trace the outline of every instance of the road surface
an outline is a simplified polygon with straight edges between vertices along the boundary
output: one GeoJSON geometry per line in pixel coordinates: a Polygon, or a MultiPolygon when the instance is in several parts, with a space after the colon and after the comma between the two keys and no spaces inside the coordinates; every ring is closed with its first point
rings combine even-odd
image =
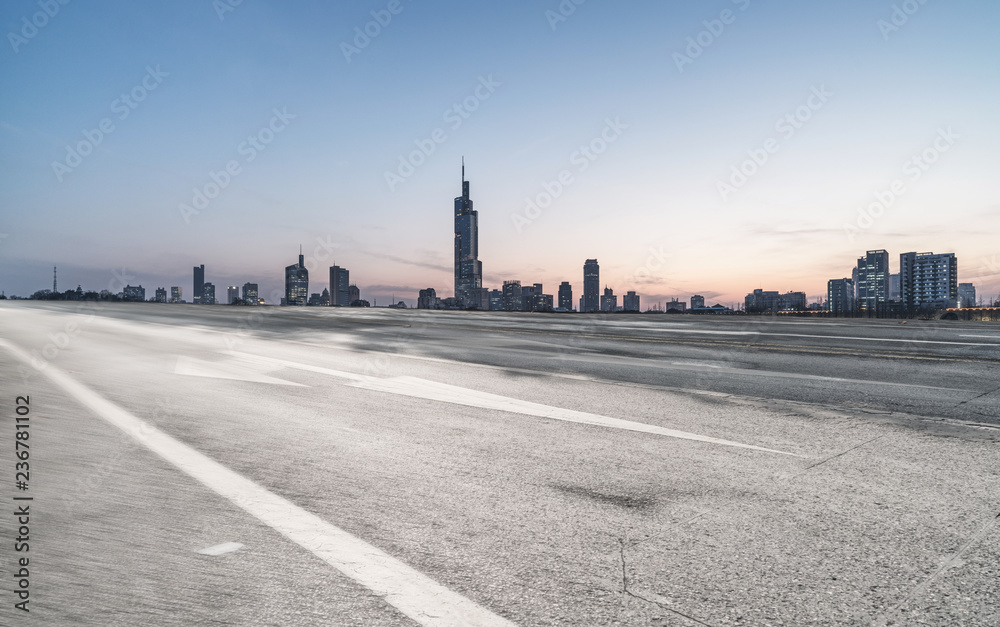
{"type": "Polygon", "coordinates": [[[1000,625],[1000,327],[986,323],[625,315],[596,316],[302,308],[248,308],[139,304],[108,304],[0,302],[4,510],[0,530],[5,585],[0,586],[0,623],[7,625],[887,625],[1000,625]],[[20,491],[15,484],[15,432],[28,422],[31,481],[20,491]],[[30,551],[13,550],[21,526],[13,512],[30,503],[30,551]],[[27,579],[30,613],[15,609],[22,580],[27,579]],[[18,397],[28,397],[30,420],[16,423],[18,397]],[[28,578],[14,576],[24,556],[30,557],[28,578]]]}

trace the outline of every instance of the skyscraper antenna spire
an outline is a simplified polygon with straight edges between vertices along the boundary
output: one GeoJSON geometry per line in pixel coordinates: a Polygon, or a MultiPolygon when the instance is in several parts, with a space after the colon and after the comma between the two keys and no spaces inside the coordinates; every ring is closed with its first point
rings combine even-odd
{"type": "Polygon", "coordinates": [[[465,180],[465,172],[464,159],[464,155],[462,158],[462,181],[464,184],[465,180]]]}

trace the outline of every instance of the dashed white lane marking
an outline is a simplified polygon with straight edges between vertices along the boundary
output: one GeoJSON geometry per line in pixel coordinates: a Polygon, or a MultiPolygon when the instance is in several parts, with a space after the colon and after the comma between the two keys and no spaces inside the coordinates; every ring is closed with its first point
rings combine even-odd
{"type": "Polygon", "coordinates": [[[713,444],[800,457],[804,456],[788,452],[637,422],[545,405],[414,377],[399,377],[386,379],[308,365],[290,361],[230,351],[229,354],[245,359],[256,359],[280,364],[289,368],[295,368],[351,380],[350,386],[370,390],[467,406],[489,409],[570,422],[646,433],[713,444]]]}
{"type": "Polygon", "coordinates": [[[173,373],[181,375],[232,380],[279,385],[306,387],[301,384],[263,374],[258,363],[239,360],[215,362],[201,360],[179,355],[173,373]]]}
{"type": "Polygon", "coordinates": [[[201,549],[195,552],[199,554],[210,556],[217,556],[236,551],[244,547],[244,545],[236,542],[229,542],[201,549]]]}
{"type": "MultiPolygon", "coordinates": [[[[271,492],[134,416],[49,364],[42,372],[56,385],[100,417],[120,429],[176,467],[359,583],[421,625],[434,626],[496,625],[509,626],[514,624],[489,611],[375,547],[271,492]]],[[[1,338],[0,345],[25,363],[30,363],[30,355],[1,338]]]]}

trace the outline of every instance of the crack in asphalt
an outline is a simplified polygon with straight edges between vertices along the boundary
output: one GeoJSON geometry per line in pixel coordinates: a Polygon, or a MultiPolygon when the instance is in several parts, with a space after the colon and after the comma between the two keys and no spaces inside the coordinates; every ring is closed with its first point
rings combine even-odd
{"type": "Polygon", "coordinates": [[[960,402],[954,407],[957,408],[983,397],[1000,391],[1000,387],[980,394],[972,398],[960,402]]]}
{"type": "Polygon", "coordinates": [[[707,627],[713,627],[710,624],[672,608],[665,604],[655,600],[647,598],[637,593],[630,590],[628,583],[627,568],[625,553],[625,539],[618,536],[620,561],[622,570],[622,593],[637,599],[656,606],[666,611],[700,625],[707,627]]]}
{"type": "Polygon", "coordinates": [[[847,454],[857,449],[865,446],[886,436],[888,434],[882,434],[872,439],[854,446],[842,452],[819,461],[805,468],[799,473],[790,478],[792,479],[797,478],[812,469],[832,460],[847,454]]]}
{"type": "Polygon", "coordinates": [[[949,569],[957,564],[962,556],[991,531],[1000,519],[1000,513],[987,521],[977,532],[926,579],[915,588],[899,603],[891,609],[878,616],[873,623],[876,627],[883,627],[887,624],[889,619],[907,604],[922,594],[943,574],[949,569]]]}

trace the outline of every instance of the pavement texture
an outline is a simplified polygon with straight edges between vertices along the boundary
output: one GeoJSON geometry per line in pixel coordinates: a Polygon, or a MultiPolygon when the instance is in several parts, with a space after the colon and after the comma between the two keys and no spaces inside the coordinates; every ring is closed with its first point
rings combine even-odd
{"type": "Polygon", "coordinates": [[[640,315],[560,315],[300,308],[4,302],[0,304],[0,463],[5,514],[0,516],[0,625],[430,625],[463,624],[588,625],[999,625],[1000,616],[1000,326],[988,323],[640,315]],[[14,488],[17,396],[30,396],[30,489],[14,488]],[[14,551],[18,531],[13,497],[31,495],[30,552],[14,551]],[[30,613],[17,610],[17,558],[30,557],[30,613]],[[227,543],[242,546],[214,557],[197,551],[227,543]]]}

